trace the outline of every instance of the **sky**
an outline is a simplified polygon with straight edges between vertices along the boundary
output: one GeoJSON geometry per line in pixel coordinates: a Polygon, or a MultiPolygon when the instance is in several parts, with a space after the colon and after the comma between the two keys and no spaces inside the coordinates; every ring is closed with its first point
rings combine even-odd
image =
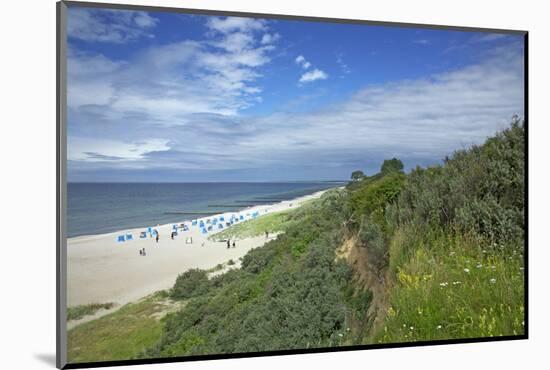
{"type": "Polygon", "coordinates": [[[508,126],[514,115],[524,116],[524,88],[523,38],[519,35],[290,20],[228,17],[89,8],[71,6],[68,11],[67,142],[68,178],[69,182],[189,182],[212,181],[312,181],[349,179],[352,170],[361,170],[368,174],[377,173],[384,159],[396,157],[402,160],[406,169],[439,164],[445,156],[483,141],[508,126]]]}

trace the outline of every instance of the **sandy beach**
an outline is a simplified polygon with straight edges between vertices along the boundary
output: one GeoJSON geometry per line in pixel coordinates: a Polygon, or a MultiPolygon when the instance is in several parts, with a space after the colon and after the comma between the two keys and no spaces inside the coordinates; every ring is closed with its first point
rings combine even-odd
{"type": "MultiPolygon", "coordinates": [[[[159,231],[160,237],[158,243],[152,238],[139,239],[139,235],[146,227],[105,234],[69,238],[67,244],[67,303],[69,307],[83,304],[113,302],[120,305],[139,299],[158,290],[170,288],[179,274],[191,268],[209,269],[232,259],[236,261],[251,249],[264,245],[266,241],[265,236],[254,237],[238,240],[235,248],[227,249],[226,243],[207,239],[221,230],[212,231],[204,236],[198,226],[191,226],[190,220],[185,223],[190,226],[189,231],[180,232],[172,241],[170,237],[173,223],[158,226],[150,225],[159,231]],[[117,242],[117,235],[132,233],[134,240],[123,242],[117,242]],[[146,256],[140,256],[139,249],[146,249],[146,256]],[[184,243],[187,237],[194,239],[192,244],[184,243]]],[[[326,190],[291,200],[247,208],[239,212],[228,212],[214,216],[203,217],[202,220],[223,215],[227,220],[232,214],[243,215],[259,212],[259,217],[277,212],[296,208],[308,200],[320,197],[326,190]]],[[[183,223],[175,220],[174,224],[183,223]]]]}

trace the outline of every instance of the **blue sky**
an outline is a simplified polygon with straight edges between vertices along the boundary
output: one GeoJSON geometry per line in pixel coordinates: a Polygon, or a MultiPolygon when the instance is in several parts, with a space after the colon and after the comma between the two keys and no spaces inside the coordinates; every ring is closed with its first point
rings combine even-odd
{"type": "Polygon", "coordinates": [[[68,181],[268,181],[348,179],[353,170],[360,169],[370,174],[377,172],[384,158],[399,157],[408,168],[436,164],[455,150],[483,142],[485,138],[506,127],[514,115],[523,116],[523,38],[515,35],[315,22],[209,16],[69,7],[68,17],[68,181]]]}

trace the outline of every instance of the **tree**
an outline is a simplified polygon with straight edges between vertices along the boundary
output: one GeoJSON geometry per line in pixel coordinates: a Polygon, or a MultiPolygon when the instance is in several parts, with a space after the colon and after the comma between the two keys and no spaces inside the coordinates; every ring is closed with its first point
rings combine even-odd
{"type": "Polygon", "coordinates": [[[400,160],[396,158],[393,158],[389,160],[384,160],[384,161],[381,167],[381,172],[383,173],[398,172],[403,171],[404,166],[401,160],[400,160]]]}
{"type": "Polygon", "coordinates": [[[352,171],[351,178],[354,181],[362,180],[361,179],[365,177],[364,173],[362,171],[358,170],[353,172],[352,171]]]}

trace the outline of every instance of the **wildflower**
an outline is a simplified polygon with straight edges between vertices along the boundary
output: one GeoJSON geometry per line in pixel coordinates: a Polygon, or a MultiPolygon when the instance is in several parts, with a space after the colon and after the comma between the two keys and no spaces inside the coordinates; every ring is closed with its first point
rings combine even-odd
{"type": "Polygon", "coordinates": [[[406,324],[403,324],[404,329],[406,326],[406,324]]]}
{"type": "Polygon", "coordinates": [[[458,285],[462,283],[459,281],[455,281],[451,284],[456,285],[458,285]]]}
{"type": "Polygon", "coordinates": [[[490,268],[493,270],[497,269],[496,268],[496,266],[491,266],[490,268]]]}
{"type": "Polygon", "coordinates": [[[443,326],[439,325],[438,324],[437,329],[441,329],[442,327],[443,326]]]}
{"type": "Polygon", "coordinates": [[[471,271],[467,268],[464,268],[464,272],[468,273],[471,271]]]}
{"type": "Polygon", "coordinates": [[[524,321],[522,321],[522,326],[524,326],[524,321]]]}
{"type": "Polygon", "coordinates": [[[411,325],[410,330],[414,330],[414,327],[412,326],[411,325]]]}
{"type": "Polygon", "coordinates": [[[451,251],[449,255],[452,256],[456,253],[453,251],[452,252],[451,251]]]}
{"type": "Polygon", "coordinates": [[[482,267],[482,264],[478,264],[476,267],[477,269],[478,267],[478,269],[482,267]]]}
{"type": "Polygon", "coordinates": [[[339,337],[343,337],[343,334],[339,333],[338,335],[339,337]]]}
{"type": "Polygon", "coordinates": [[[522,267],[519,268],[521,272],[522,271],[525,269],[522,267]]]}
{"type": "Polygon", "coordinates": [[[446,287],[448,284],[448,282],[445,282],[438,284],[442,287],[446,287]]]}
{"type": "Polygon", "coordinates": [[[496,279],[495,278],[491,278],[490,281],[492,284],[496,283],[496,279]]]}
{"type": "Polygon", "coordinates": [[[485,249],[481,251],[483,252],[481,253],[485,253],[483,254],[487,253],[485,249]]]}

